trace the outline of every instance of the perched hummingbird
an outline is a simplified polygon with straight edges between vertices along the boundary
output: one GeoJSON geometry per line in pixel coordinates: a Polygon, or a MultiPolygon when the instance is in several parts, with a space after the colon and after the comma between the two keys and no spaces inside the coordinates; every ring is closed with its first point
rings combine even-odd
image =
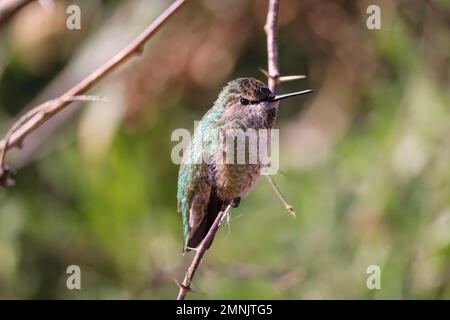
{"type": "Polygon", "coordinates": [[[246,196],[255,185],[260,175],[261,163],[226,163],[218,160],[223,158],[227,151],[220,137],[215,133],[230,129],[240,129],[244,131],[251,129],[269,129],[273,127],[276,118],[279,101],[285,98],[308,93],[313,90],[308,90],[277,96],[262,82],[253,78],[240,78],[230,82],[223,88],[213,106],[202,118],[194,133],[192,140],[184,155],[179,171],[178,184],[178,211],[182,213],[184,234],[184,251],[198,247],[206,235],[218,214],[229,202],[238,207],[241,197],[246,196]],[[209,161],[203,161],[206,157],[209,161]]]}

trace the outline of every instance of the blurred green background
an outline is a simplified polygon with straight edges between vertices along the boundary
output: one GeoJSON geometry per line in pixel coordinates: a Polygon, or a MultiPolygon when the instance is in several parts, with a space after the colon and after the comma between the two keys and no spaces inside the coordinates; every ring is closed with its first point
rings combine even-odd
{"type": "MultiPolygon", "coordinates": [[[[352,1],[282,0],[278,33],[281,74],[307,74],[307,79],[280,85],[279,93],[308,88],[317,89],[315,94],[282,102],[277,123],[281,138],[281,172],[274,178],[297,211],[297,220],[289,216],[265,179],[261,179],[254,191],[234,210],[231,224],[221,228],[192,285],[204,295],[189,295],[190,299],[266,299],[382,299],[450,299],[450,0],[419,1],[352,1]],[[367,5],[376,4],[381,7],[382,30],[367,30],[367,5]],[[381,269],[381,290],[368,290],[366,267],[377,264],[381,269]]],[[[212,104],[224,83],[237,77],[253,76],[265,81],[258,68],[267,66],[264,28],[267,0],[190,0],[148,44],[142,56],[132,59],[89,92],[109,97],[111,101],[72,105],[25,140],[24,149],[11,151],[6,160],[16,171],[16,187],[0,190],[0,298],[116,299],[175,299],[178,290],[170,276],[182,279],[193,254],[182,256],[182,225],[176,202],[177,165],[171,163],[171,132],[177,128],[193,129],[193,125],[212,104]],[[66,268],[73,263],[81,267],[82,290],[66,289],[66,268]]],[[[128,43],[172,2],[167,0],[103,1],[34,1],[0,24],[0,131],[3,136],[16,117],[29,108],[61,94],[105,62],[128,43]],[[76,3],[81,9],[81,30],[66,30],[67,5],[76,3]]]]}

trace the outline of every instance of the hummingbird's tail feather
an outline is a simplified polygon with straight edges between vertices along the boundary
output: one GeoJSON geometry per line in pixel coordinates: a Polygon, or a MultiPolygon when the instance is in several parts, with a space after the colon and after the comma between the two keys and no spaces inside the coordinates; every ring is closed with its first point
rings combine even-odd
{"type": "MultiPolygon", "coordinates": [[[[198,247],[207,234],[209,230],[214,222],[219,212],[221,211],[224,204],[224,201],[217,196],[215,192],[212,192],[209,200],[208,205],[207,213],[200,224],[196,230],[191,230],[191,233],[187,243],[186,251],[189,251],[189,248],[194,248],[198,247]]],[[[207,249],[210,247],[211,243],[210,243],[207,249]]]]}

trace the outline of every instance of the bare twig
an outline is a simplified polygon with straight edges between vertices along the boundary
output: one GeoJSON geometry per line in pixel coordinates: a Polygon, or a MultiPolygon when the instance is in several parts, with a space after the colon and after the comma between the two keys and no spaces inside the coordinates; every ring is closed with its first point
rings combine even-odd
{"type": "Polygon", "coordinates": [[[0,26],[1,26],[7,23],[14,15],[17,12],[28,4],[36,0],[4,0],[0,2],[0,26]]]}
{"type": "MultiPolygon", "coordinates": [[[[25,114],[17,120],[7,133],[4,140],[5,145],[8,146],[10,143],[10,138],[13,133],[19,128],[25,124],[31,128],[34,122],[28,123],[29,119],[34,119],[39,120],[45,117],[49,113],[53,112],[61,103],[67,103],[77,101],[108,101],[105,97],[93,96],[80,95],[82,96],[60,97],[46,102],[34,108],[25,114]]],[[[7,148],[0,148],[0,184],[6,187],[11,186],[15,183],[9,176],[9,171],[5,164],[5,157],[7,148]]]]}
{"type": "Polygon", "coordinates": [[[182,283],[178,283],[179,287],[179,293],[176,300],[184,300],[186,296],[187,292],[192,291],[190,287],[191,282],[195,275],[197,269],[200,264],[205,253],[208,248],[212,242],[217,232],[224,220],[230,213],[232,208],[232,204],[229,204],[225,210],[220,211],[215,220],[204,239],[202,241],[199,247],[195,250],[195,255],[185,275],[185,277],[182,283]]]}
{"type": "MultiPolygon", "coordinates": [[[[164,24],[187,0],[175,0],[173,4],[168,8],[125,48],[102,66],[65,93],[59,98],[52,100],[58,102],[48,105],[46,111],[42,112],[43,104],[31,110],[26,114],[27,118],[24,122],[23,117],[16,122],[8,132],[7,139],[0,141],[0,150],[3,159],[8,150],[13,147],[20,145],[27,136],[67,106],[72,101],[72,97],[81,95],[102,79],[114,69],[136,54],[141,53],[145,44],[164,24]]],[[[0,167],[0,181],[6,179],[4,176],[7,171],[2,164],[0,167]]]]}
{"type": "Polygon", "coordinates": [[[278,59],[278,53],[277,30],[278,21],[279,5],[279,0],[269,0],[268,11],[265,27],[264,27],[267,37],[268,71],[267,69],[268,77],[268,85],[272,92],[276,92],[277,85],[278,79],[280,75],[278,59]]]}
{"type": "Polygon", "coordinates": [[[271,176],[267,175],[266,176],[267,178],[272,187],[282,202],[289,214],[290,214],[294,217],[296,217],[296,214],[294,209],[292,205],[290,205],[285,197],[271,176]]]}
{"type": "MultiPolygon", "coordinates": [[[[266,23],[264,28],[267,36],[268,69],[269,70],[260,69],[263,74],[267,76],[268,80],[268,85],[272,92],[276,94],[277,88],[277,84],[284,82],[306,78],[302,75],[287,76],[281,77],[279,68],[278,53],[277,28],[278,22],[279,4],[280,0],[269,0],[268,11],[266,23]]],[[[270,175],[265,176],[289,213],[295,217],[295,212],[293,207],[288,202],[270,175]]]]}

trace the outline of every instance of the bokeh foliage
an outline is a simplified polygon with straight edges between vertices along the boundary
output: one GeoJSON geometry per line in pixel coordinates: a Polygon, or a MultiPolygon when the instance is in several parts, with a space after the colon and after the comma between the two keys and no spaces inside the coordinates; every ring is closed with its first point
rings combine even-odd
{"type": "MultiPolygon", "coordinates": [[[[281,136],[281,171],[275,178],[297,212],[297,219],[290,218],[264,178],[234,212],[230,225],[222,228],[204,260],[193,286],[207,295],[193,295],[189,298],[295,299],[366,298],[450,298],[450,1],[345,1],[281,0],[279,43],[282,74],[306,73],[309,79],[280,86],[281,93],[312,86],[318,93],[281,103],[278,124],[281,136]],[[366,6],[376,3],[382,8],[382,30],[366,29],[366,6]],[[366,289],[366,267],[376,264],[382,269],[382,290],[366,289]]],[[[229,80],[243,75],[264,79],[257,69],[266,65],[265,36],[263,30],[267,2],[260,0],[194,0],[183,8],[147,46],[144,54],[119,70],[91,91],[111,98],[111,102],[71,107],[27,140],[22,151],[14,151],[7,160],[17,170],[16,187],[0,191],[0,298],[23,298],[174,299],[178,289],[169,276],[182,277],[192,255],[181,256],[182,238],[181,218],[176,209],[176,183],[178,166],[171,162],[171,132],[177,128],[193,129],[193,123],[210,107],[221,87],[229,80]],[[66,289],[66,268],[73,263],[82,269],[82,291],[66,289]]],[[[55,1],[55,9],[48,13],[37,4],[28,5],[0,29],[0,126],[2,133],[23,110],[62,93],[118,51],[164,9],[171,1],[79,1],[55,1]],[[82,7],[82,31],[68,31],[65,27],[65,7],[74,2],[82,7]]]]}

